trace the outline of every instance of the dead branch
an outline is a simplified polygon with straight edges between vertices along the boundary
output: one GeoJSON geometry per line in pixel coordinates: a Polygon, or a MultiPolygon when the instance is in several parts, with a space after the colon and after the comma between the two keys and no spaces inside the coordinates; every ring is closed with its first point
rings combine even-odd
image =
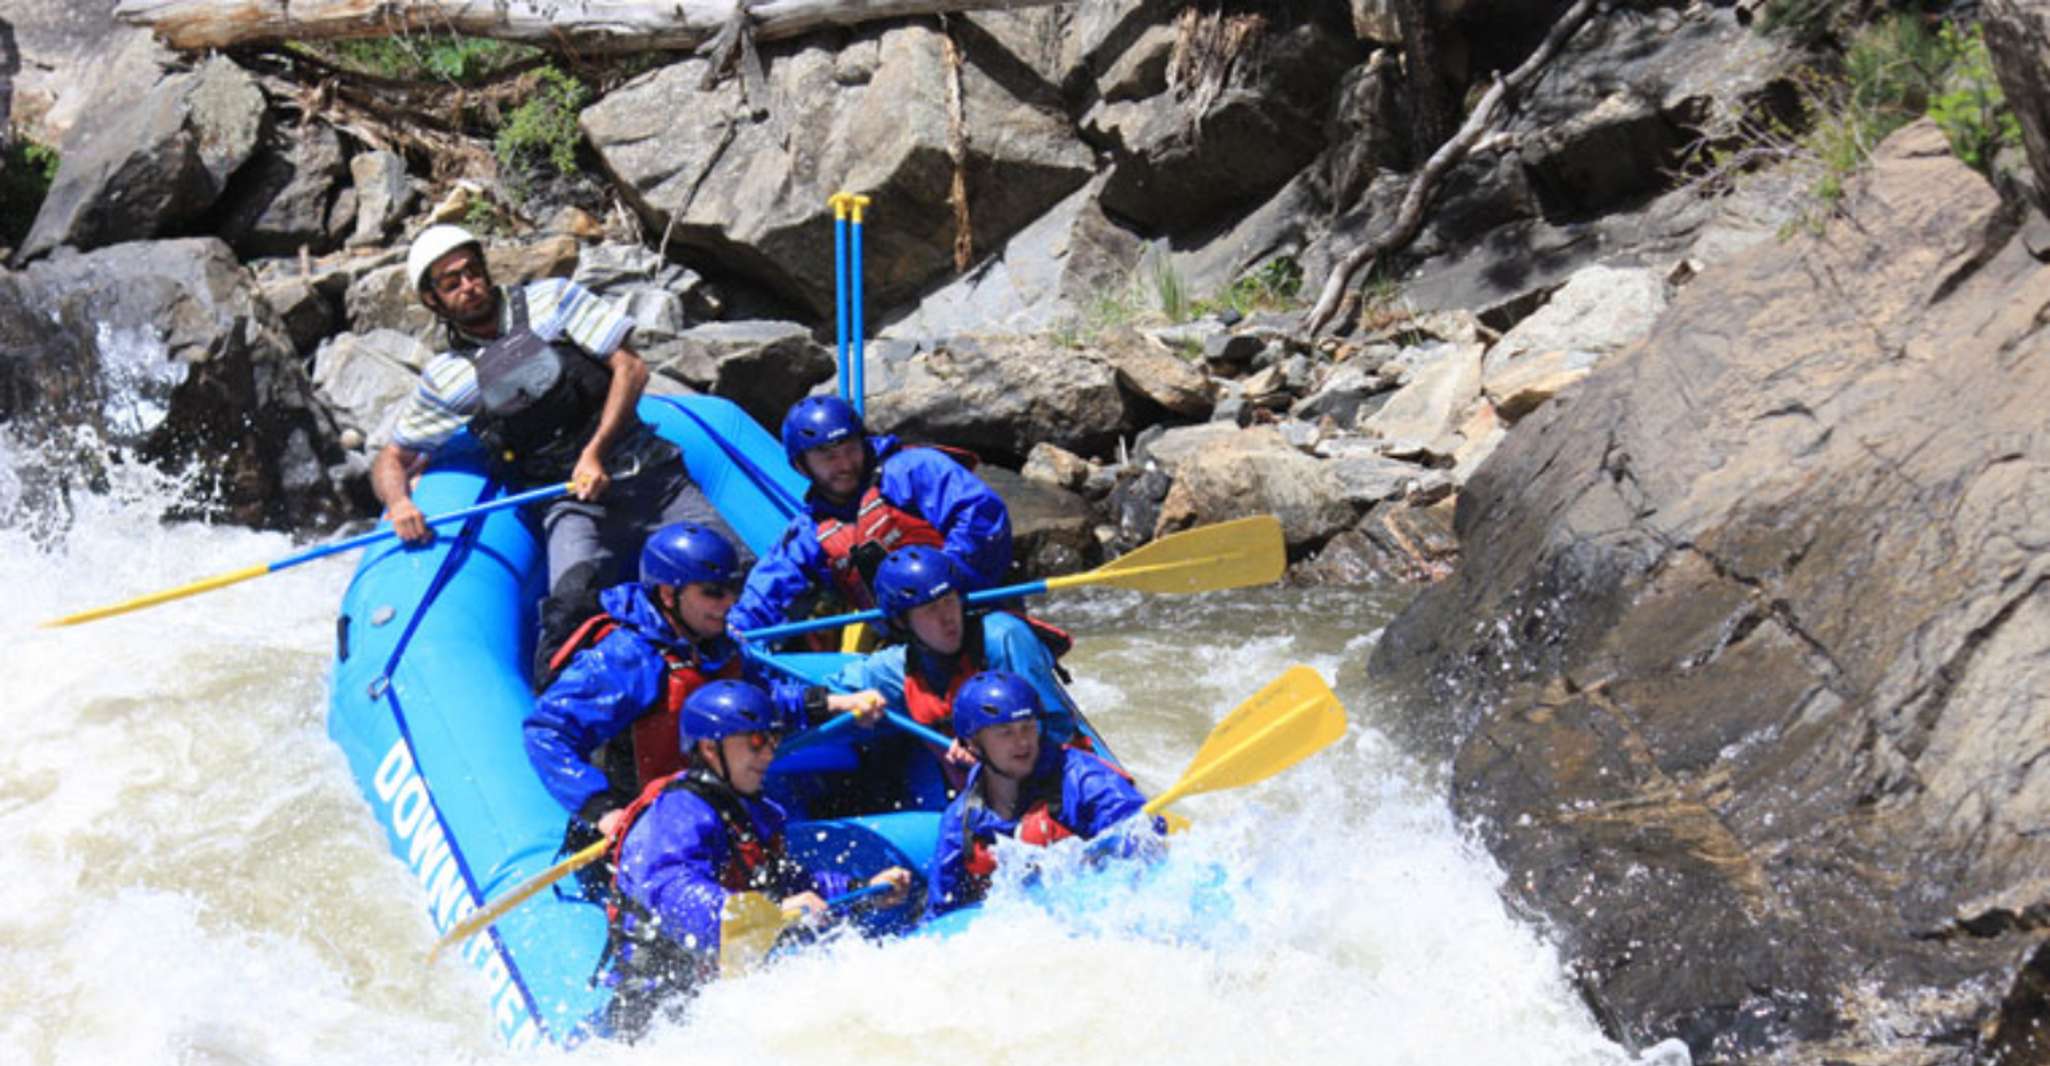
{"type": "Polygon", "coordinates": [[[1506,114],[1515,97],[1542,72],[1543,68],[1594,11],[1598,0],[1580,0],[1557,21],[1540,46],[1511,74],[1496,79],[1456,133],[1436,151],[1412,179],[1392,225],[1345,257],[1331,272],[1314,307],[1304,319],[1304,333],[1315,335],[1331,320],[1354,276],[1378,257],[1407,245],[1421,228],[1424,212],[1443,175],[1464,159],[1489,135],[1499,114],[1506,114]]]}
{"type": "Polygon", "coordinates": [[[786,39],[831,26],[849,26],[878,19],[974,10],[1011,10],[1053,5],[1061,0],[580,0],[574,5],[557,0],[389,0],[377,4],[363,0],[120,0],[113,13],[123,21],[150,28],[167,47],[189,51],[280,43],[289,40],[384,37],[411,32],[432,31],[519,41],[556,50],[572,48],[593,54],[698,48],[738,17],[751,22],[756,41],[786,39]]]}

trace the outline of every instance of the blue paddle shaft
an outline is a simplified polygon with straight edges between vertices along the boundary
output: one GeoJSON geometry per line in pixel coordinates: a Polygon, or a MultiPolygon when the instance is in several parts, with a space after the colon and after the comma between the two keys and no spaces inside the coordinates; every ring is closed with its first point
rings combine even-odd
{"type": "MultiPolygon", "coordinates": [[[[570,490],[568,482],[536,489],[423,519],[430,526],[442,525],[501,510],[547,500],[567,494],[570,490]]],[[[281,558],[269,564],[268,570],[274,572],[331,555],[349,551],[396,537],[396,531],[387,526],[371,532],[324,545],[315,546],[281,558]]]]}
{"type": "MultiPolygon", "coordinates": [[[[771,641],[820,630],[883,620],[883,613],[879,608],[835,616],[795,621],[734,633],[735,638],[750,641],[771,641]]],[[[1048,591],[1048,583],[1043,580],[969,593],[965,598],[965,603],[970,606],[1040,594],[1048,591]]]]}

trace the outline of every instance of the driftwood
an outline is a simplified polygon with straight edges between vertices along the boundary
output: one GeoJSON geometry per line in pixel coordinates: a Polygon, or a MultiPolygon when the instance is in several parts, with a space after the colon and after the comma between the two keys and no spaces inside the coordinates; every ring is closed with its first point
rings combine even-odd
{"type": "Polygon", "coordinates": [[[287,40],[381,37],[413,32],[444,32],[517,41],[589,53],[696,49],[712,39],[728,24],[744,17],[758,42],[793,37],[826,27],[894,17],[975,10],[1006,10],[1049,6],[1061,0],[754,0],[499,0],[487,4],[476,0],[120,0],[113,14],[124,21],[151,28],[163,43],[176,50],[198,50],[277,44],[287,40]]]}
{"type": "Polygon", "coordinates": [[[1409,243],[1421,228],[1424,212],[1442,176],[1477,148],[1494,142],[1496,118],[1506,112],[1508,103],[1542,72],[1544,66],[1595,10],[1598,0],[1580,0],[1557,21],[1537,50],[1508,76],[1497,78],[1456,133],[1435,152],[1411,181],[1392,225],[1357,249],[1333,268],[1314,307],[1304,319],[1303,331],[1314,336],[1329,322],[1340,305],[1352,278],[1372,261],[1409,243]]]}

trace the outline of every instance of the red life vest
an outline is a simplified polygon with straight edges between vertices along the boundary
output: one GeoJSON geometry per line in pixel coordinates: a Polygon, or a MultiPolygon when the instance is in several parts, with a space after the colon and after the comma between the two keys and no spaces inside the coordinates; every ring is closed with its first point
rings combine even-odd
{"type": "MultiPolygon", "coordinates": [[[[741,656],[733,655],[717,670],[707,675],[696,662],[667,647],[659,649],[665,665],[665,693],[662,702],[647,709],[633,724],[629,733],[635,780],[632,787],[641,788],[682,771],[687,764],[679,740],[680,710],[690,694],[710,680],[742,676],[741,656]]],[[[551,680],[563,670],[577,652],[594,647],[620,625],[610,614],[600,613],[584,621],[558,649],[548,665],[551,680]]]]}
{"type": "Polygon", "coordinates": [[[674,789],[684,789],[707,803],[717,814],[729,840],[729,856],[717,875],[720,886],[730,892],[770,890],[787,863],[783,834],[761,841],[742,801],[726,782],[699,767],[652,782],[627,808],[608,854],[612,868],[611,887],[607,900],[608,940],[599,964],[601,970],[617,958],[620,981],[614,1006],[634,1008],[627,1014],[644,1026],[650,1005],[674,991],[689,989],[717,974],[717,959],[686,947],[661,932],[659,917],[647,907],[619,890],[618,871],[624,843],[641,814],[660,797],[674,789]],[[621,919],[630,913],[636,919],[630,930],[621,919]],[[632,952],[621,953],[625,944],[633,945],[632,952]]]}
{"type": "Polygon", "coordinates": [[[672,790],[682,789],[706,802],[718,816],[730,843],[729,857],[717,876],[721,887],[733,892],[763,890],[772,883],[777,866],[785,861],[784,837],[780,833],[765,842],[759,838],[740,798],[727,783],[701,767],[681,771],[650,783],[624,812],[609,854],[614,870],[614,888],[617,895],[617,868],[623,845],[634,823],[655,800],[672,790]]]}
{"type": "MultiPolygon", "coordinates": [[[[1078,834],[1065,822],[1062,807],[1065,773],[1064,769],[1049,781],[1041,781],[1025,798],[1027,806],[1017,821],[1014,839],[1032,846],[1047,846],[1078,834]]],[[[992,838],[972,832],[973,811],[988,809],[981,790],[977,789],[965,803],[962,819],[964,870],[967,875],[965,888],[972,900],[982,898],[997,867],[992,838]]],[[[1133,779],[1124,769],[1084,749],[1076,749],[1099,761],[1128,781],[1133,779]]]]}
{"type": "Polygon", "coordinates": [[[816,523],[816,537],[828,563],[835,591],[854,609],[867,610],[876,606],[870,584],[873,568],[890,552],[905,546],[944,547],[945,537],[937,528],[916,513],[897,506],[882,497],[879,485],[871,485],[860,499],[856,515],[850,523],[832,517],[816,523]]]}

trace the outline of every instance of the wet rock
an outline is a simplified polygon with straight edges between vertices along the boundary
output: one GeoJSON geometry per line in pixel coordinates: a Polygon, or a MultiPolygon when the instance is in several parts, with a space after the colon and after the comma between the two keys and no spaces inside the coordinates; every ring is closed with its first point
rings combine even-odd
{"type": "Polygon", "coordinates": [[[740,321],[707,323],[687,330],[675,339],[661,342],[640,352],[657,372],[704,392],[733,400],[765,427],[779,427],[788,408],[822,382],[834,377],[835,354],[817,342],[804,327],[788,322],[740,321]]]}
{"type": "MultiPolygon", "coordinates": [[[[824,318],[834,306],[833,229],[825,198],[842,187],[876,199],[865,219],[866,293],[874,306],[905,303],[952,267],[956,234],[950,203],[948,67],[939,33],[925,24],[860,29],[836,50],[786,41],[763,48],[770,83],[764,99],[743,100],[742,79],[730,78],[705,91],[706,61],[694,59],[662,68],[613,92],[580,115],[580,124],[602,163],[655,231],[669,234],[669,245],[761,282],[824,318]],[[844,64],[860,64],[866,72],[842,77],[844,64]]],[[[1088,180],[1091,154],[1074,136],[1052,88],[1021,69],[999,80],[971,60],[960,70],[965,114],[969,125],[968,214],[974,248],[992,250],[1088,180]]]]}
{"type": "Polygon", "coordinates": [[[27,275],[67,311],[95,324],[101,336],[108,399],[124,406],[108,418],[114,432],[141,439],[141,455],[170,468],[193,466],[211,475],[211,497],[198,505],[202,513],[266,528],[327,527],[354,513],[356,502],[326,475],[326,466],[343,461],[332,414],[318,401],[284,326],[222,241],[206,238],[123,244],[80,255],[66,250],[32,266],[27,275]]]}
{"type": "Polygon", "coordinates": [[[874,427],[969,448],[999,463],[1019,463],[1038,442],[1047,441],[1082,455],[1105,455],[1127,427],[1125,403],[1113,370],[1103,362],[1041,339],[955,338],[902,361],[869,367],[868,419],[874,427]]]}
{"type": "Polygon", "coordinates": [[[167,76],[138,101],[122,86],[109,86],[91,106],[96,119],[75,125],[62,143],[59,170],[17,258],[36,258],[63,244],[83,250],[172,232],[204,214],[227,188],[230,178],[254,152],[265,118],[265,98],[247,73],[226,58],[213,58],[194,72],[167,76]]]}
{"type": "Polygon", "coordinates": [[[1645,342],[1611,356],[1570,397],[1529,414],[1462,491],[1457,514],[1464,564],[1391,623],[1372,660],[1377,677],[1429,693],[1430,715],[1390,724],[1413,743],[1452,750],[1454,809],[1479,826],[1516,902],[1542,915],[1594,1010],[1630,1045],[1682,1038],[1697,1061],[1847,1061],[1879,1048],[1884,1062],[1996,1061],[2026,1046],[2002,1005],[2039,997],[2033,919],[2050,900],[2049,845],[2029,828],[2050,817],[2050,788],[2028,738],[2050,729],[2050,665],[2040,653],[2050,629],[2050,556],[2039,533],[2050,468],[2037,397],[2050,385],[2040,314],[2050,269],[2029,254],[1994,191],[1955,160],[1935,127],[1921,122],[1889,138],[1826,232],[1755,247],[1683,287],[1645,342]]]}

